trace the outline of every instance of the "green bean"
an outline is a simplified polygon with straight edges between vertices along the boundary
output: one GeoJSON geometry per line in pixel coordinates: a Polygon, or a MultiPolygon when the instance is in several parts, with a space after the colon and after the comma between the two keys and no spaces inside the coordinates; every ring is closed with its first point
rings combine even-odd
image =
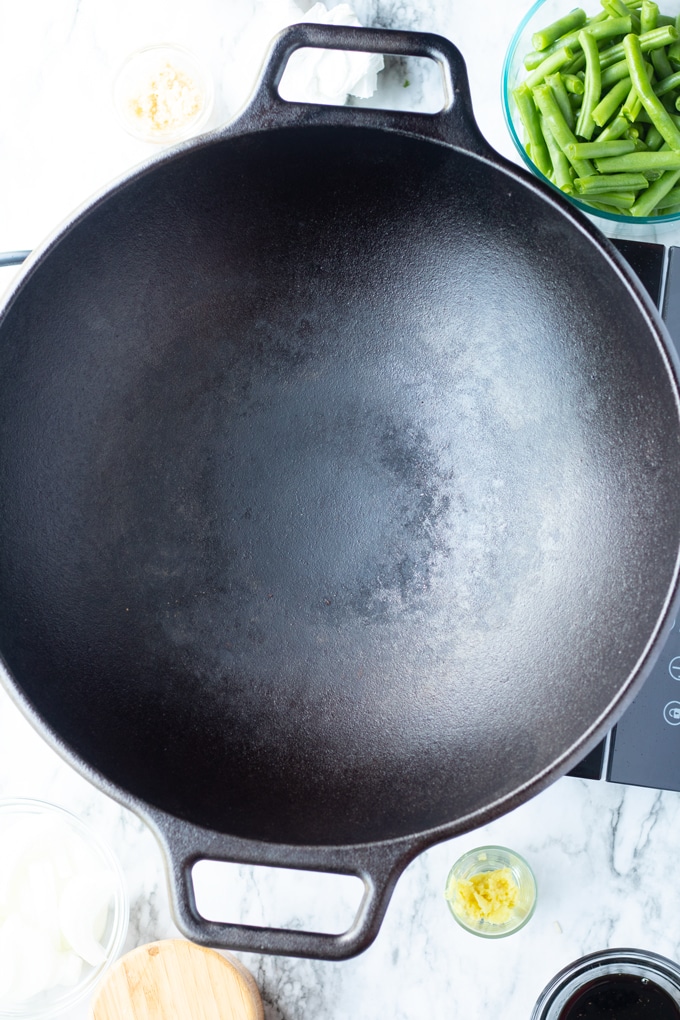
{"type": "MultiPolygon", "coordinates": [[[[618,18],[606,18],[601,21],[589,20],[589,30],[595,39],[599,42],[629,33],[632,27],[630,15],[618,18]]],[[[578,36],[580,29],[569,33],[556,41],[544,51],[533,51],[527,54],[524,59],[524,65],[527,70],[531,70],[535,68],[548,56],[562,48],[576,49],[579,45],[578,36]]]]}
{"type": "Polygon", "coordinates": [[[675,186],[664,196],[660,198],[656,207],[656,211],[666,210],[669,207],[680,205],[680,186],[675,186]]]}
{"type": "Polygon", "coordinates": [[[652,150],[658,150],[664,143],[663,138],[654,125],[650,125],[645,135],[645,142],[648,148],[652,150]]]}
{"type": "Polygon", "coordinates": [[[578,176],[585,177],[595,172],[592,162],[585,160],[574,160],[569,158],[565,150],[566,146],[577,141],[575,136],[564,119],[550,87],[544,84],[533,90],[534,101],[543,117],[544,124],[551,133],[557,145],[566,155],[578,176]]]}
{"type": "Polygon", "coordinates": [[[620,113],[631,123],[635,122],[639,116],[642,106],[642,102],[635,86],[631,84],[630,90],[626,99],[621,107],[620,113]]]}
{"type": "Polygon", "coordinates": [[[597,159],[617,156],[634,152],[636,148],[635,141],[627,139],[619,139],[619,140],[583,142],[570,143],[565,149],[565,155],[570,159],[597,159]]]}
{"type": "Polygon", "coordinates": [[[575,122],[574,112],[570,100],[569,95],[565,87],[560,72],[546,76],[545,82],[552,88],[555,98],[566,121],[569,127],[573,130],[575,122]]]}
{"type": "Polygon", "coordinates": [[[570,164],[567,158],[557,144],[549,128],[543,124],[543,133],[553,169],[553,177],[554,181],[560,190],[568,194],[572,194],[574,189],[572,175],[570,171],[570,164]]]}
{"type": "Polygon", "coordinates": [[[649,216],[657,206],[659,200],[665,196],[674,186],[680,178],[680,168],[674,171],[668,171],[650,185],[647,191],[638,197],[631,209],[631,214],[638,217],[643,216],[649,216]]]}
{"type": "Polygon", "coordinates": [[[656,95],[660,97],[680,86],[680,71],[676,71],[655,83],[654,88],[656,95]]]}
{"type": "Polygon", "coordinates": [[[595,160],[596,169],[602,173],[627,172],[638,172],[643,173],[669,170],[680,169],[680,152],[672,150],[664,150],[660,151],[635,152],[620,156],[595,160]]]}
{"type": "Polygon", "coordinates": [[[655,72],[657,79],[662,80],[672,74],[673,70],[668,59],[665,48],[661,47],[651,51],[650,56],[655,72]]]}
{"type": "Polygon", "coordinates": [[[657,4],[652,0],[643,0],[640,12],[640,32],[643,34],[654,29],[658,26],[659,8],[657,4]]]}
{"type": "Polygon", "coordinates": [[[601,74],[597,42],[589,31],[582,29],[579,33],[579,41],[586,58],[585,86],[583,102],[575,128],[575,134],[587,140],[591,138],[595,127],[595,122],[592,117],[592,113],[599,101],[601,93],[601,74]]]}
{"type": "Polygon", "coordinates": [[[614,85],[604,96],[592,112],[591,116],[595,124],[599,127],[604,127],[613,115],[618,112],[622,104],[628,96],[631,85],[630,77],[626,77],[614,85]]]}
{"type": "Polygon", "coordinates": [[[621,211],[627,212],[634,203],[636,195],[632,192],[626,192],[618,193],[610,192],[598,197],[599,201],[588,200],[588,205],[596,209],[609,213],[615,214],[621,211]]]}
{"type": "Polygon", "coordinates": [[[585,67],[585,54],[579,50],[571,62],[565,64],[561,71],[566,74],[572,74],[577,75],[582,78],[583,71],[585,67]]]}
{"type": "Polygon", "coordinates": [[[648,76],[639,37],[629,34],[624,39],[625,56],[629,66],[631,80],[643,106],[657,129],[672,149],[680,150],[680,132],[673,122],[670,115],[654,92],[648,76]]]}
{"type": "Polygon", "coordinates": [[[602,0],[603,5],[610,17],[627,16],[628,14],[631,18],[631,30],[637,33],[640,33],[640,17],[635,13],[621,0],[602,0]]]}
{"type": "Polygon", "coordinates": [[[574,95],[583,95],[585,87],[582,79],[578,76],[562,72],[559,72],[565,87],[568,92],[574,95]]]}
{"type": "Polygon", "coordinates": [[[575,190],[582,195],[589,195],[600,194],[611,191],[635,191],[649,188],[649,181],[641,174],[629,173],[600,174],[584,178],[576,178],[574,182],[575,190]]]}
{"type": "Polygon", "coordinates": [[[602,130],[598,136],[598,141],[607,141],[617,139],[626,134],[630,127],[629,121],[624,116],[617,116],[602,130]]]}
{"type": "Polygon", "coordinates": [[[551,162],[542,132],[538,112],[531,91],[526,85],[522,84],[514,90],[513,96],[529,141],[529,156],[544,176],[549,176],[551,168],[551,162]]]}
{"type": "Polygon", "coordinates": [[[536,51],[543,51],[554,42],[570,31],[580,29],[586,21],[586,12],[580,8],[576,8],[563,17],[555,21],[543,29],[538,31],[532,35],[532,45],[536,51]]]}
{"type": "Polygon", "coordinates": [[[524,83],[531,89],[542,82],[546,76],[560,70],[563,65],[571,60],[573,56],[573,51],[567,47],[563,47],[550,55],[536,68],[527,76],[524,83]]]}
{"type": "Polygon", "coordinates": [[[624,56],[622,59],[601,70],[601,84],[603,89],[607,89],[623,78],[629,77],[628,66],[624,56]]]}
{"type": "MultiPolygon", "coordinates": [[[[676,42],[680,37],[676,29],[672,26],[665,26],[636,37],[643,54],[676,42]]],[[[616,63],[626,56],[623,41],[600,52],[600,62],[603,70],[612,64],[616,63]]]]}

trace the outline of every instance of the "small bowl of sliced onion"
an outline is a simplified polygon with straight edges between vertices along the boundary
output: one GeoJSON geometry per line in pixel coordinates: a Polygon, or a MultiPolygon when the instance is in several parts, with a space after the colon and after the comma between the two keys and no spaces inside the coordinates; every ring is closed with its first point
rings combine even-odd
{"type": "Polygon", "coordinates": [[[129,904],[124,877],[111,848],[77,817],[61,807],[35,800],[0,800],[0,1018],[47,1018],[71,1008],[92,991],[106,969],[121,953],[128,926],[129,904]]]}

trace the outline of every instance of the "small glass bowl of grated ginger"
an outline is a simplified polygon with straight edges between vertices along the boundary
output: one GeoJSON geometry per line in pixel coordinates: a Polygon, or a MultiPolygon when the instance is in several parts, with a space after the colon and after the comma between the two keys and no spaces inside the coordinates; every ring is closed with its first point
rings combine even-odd
{"type": "Polygon", "coordinates": [[[122,65],[114,81],[113,92],[114,105],[121,124],[131,135],[143,141],[165,145],[174,144],[200,132],[206,125],[213,110],[214,92],[212,79],[194,54],[180,46],[165,44],[144,47],[131,54],[122,65]]]}
{"type": "Polygon", "coordinates": [[[521,929],[531,919],[536,903],[536,882],[532,871],[527,862],[516,852],[502,846],[486,846],[472,849],[458,859],[451,869],[446,884],[445,895],[450,911],[459,925],[471,933],[489,938],[505,937],[521,929]]]}

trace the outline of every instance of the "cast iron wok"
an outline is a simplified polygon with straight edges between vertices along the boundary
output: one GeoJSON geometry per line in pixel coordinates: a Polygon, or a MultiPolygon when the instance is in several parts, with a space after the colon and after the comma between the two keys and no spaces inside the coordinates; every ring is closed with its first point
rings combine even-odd
{"type": "Polygon", "coordinates": [[[449,42],[435,36],[298,26],[278,38],[251,107],[234,124],[158,157],[92,202],[26,263],[0,322],[0,647],[9,689],[42,732],[84,775],[149,821],[166,850],[178,924],[196,942],[252,951],[339,958],[359,952],[375,937],[397,877],[417,852],[514,808],[565,772],[599,740],[639,689],[672,620],[680,539],[680,427],[677,379],[664,327],[634,274],[591,223],[489,147],[474,124],[463,58],[449,42]],[[202,857],[360,875],[367,889],[356,923],[342,936],[207,922],[196,911],[190,867],[202,857]],[[304,45],[427,56],[440,63],[449,99],[441,114],[420,115],[284,104],[276,89],[289,54],[304,45]]]}

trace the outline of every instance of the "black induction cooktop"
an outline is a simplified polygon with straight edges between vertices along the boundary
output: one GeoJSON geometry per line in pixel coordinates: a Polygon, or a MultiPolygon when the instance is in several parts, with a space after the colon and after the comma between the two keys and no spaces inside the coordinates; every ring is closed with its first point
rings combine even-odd
{"type": "MultiPolygon", "coordinates": [[[[569,775],[653,788],[680,791],[680,614],[654,667],[638,695],[609,734],[569,775]]],[[[674,344],[680,353],[680,248],[628,240],[615,240],[614,243],[639,277],[660,309],[674,344]]],[[[680,512],[680,493],[678,493],[678,512],[680,512]]]]}

